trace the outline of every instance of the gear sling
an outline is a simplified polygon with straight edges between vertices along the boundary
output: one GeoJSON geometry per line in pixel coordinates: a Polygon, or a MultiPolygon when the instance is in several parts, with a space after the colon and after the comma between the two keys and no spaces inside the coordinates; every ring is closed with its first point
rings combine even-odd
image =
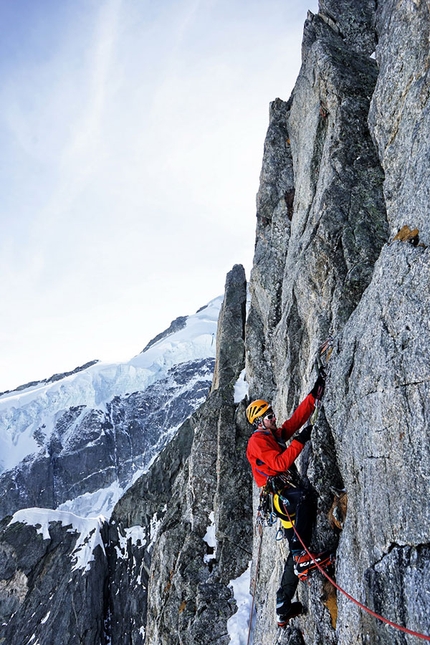
{"type": "Polygon", "coordinates": [[[262,522],[269,526],[273,525],[279,517],[285,535],[288,539],[291,551],[302,550],[293,529],[294,524],[300,535],[309,540],[311,535],[312,524],[308,498],[305,491],[301,488],[295,472],[289,471],[284,473],[268,478],[266,485],[262,487],[258,512],[261,517],[262,522]]]}

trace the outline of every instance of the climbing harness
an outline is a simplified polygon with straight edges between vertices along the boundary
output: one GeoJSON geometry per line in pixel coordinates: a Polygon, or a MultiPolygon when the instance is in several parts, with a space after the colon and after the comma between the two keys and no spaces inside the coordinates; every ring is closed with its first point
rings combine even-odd
{"type": "MultiPolygon", "coordinates": [[[[286,488],[296,488],[300,485],[298,473],[291,469],[288,471],[268,478],[266,485],[261,489],[256,521],[258,525],[272,527],[279,519],[283,528],[278,529],[276,536],[276,540],[281,540],[284,536],[284,529],[292,528],[291,518],[287,517],[283,510],[285,503],[282,494],[286,488]]],[[[294,523],[294,513],[292,515],[294,523]]]]}
{"type": "Polygon", "coordinates": [[[288,529],[292,528],[295,520],[295,514],[291,513],[289,518],[283,511],[286,503],[288,504],[288,500],[284,498],[282,494],[277,494],[275,493],[273,497],[273,501],[275,509],[277,515],[280,520],[281,526],[278,530],[276,537],[277,542],[278,541],[284,538],[284,529],[288,529]]]}
{"type": "MultiPolygon", "coordinates": [[[[352,602],[362,609],[364,611],[395,629],[424,640],[430,641],[430,636],[411,630],[395,623],[375,612],[352,596],[337,584],[333,579],[315,559],[309,551],[293,524],[293,530],[308,556],[323,575],[336,589],[344,595],[352,602]]],[[[288,510],[286,510],[286,514],[288,515],[288,510]]]]}

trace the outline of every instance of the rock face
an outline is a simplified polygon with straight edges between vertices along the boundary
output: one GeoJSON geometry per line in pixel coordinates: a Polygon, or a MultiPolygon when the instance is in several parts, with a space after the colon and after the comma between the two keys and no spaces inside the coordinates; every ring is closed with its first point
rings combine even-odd
{"type": "MultiPolygon", "coordinates": [[[[64,519],[30,527],[19,514],[0,524],[0,644],[35,643],[42,645],[173,645],[230,644],[228,626],[238,610],[230,582],[251,572],[256,612],[253,643],[260,645],[359,645],[363,644],[412,645],[416,638],[369,615],[316,572],[296,593],[308,611],[280,632],[275,622],[275,596],[288,547],[284,540],[276,541],[276,526],[257,532],[252,528],[258,497],[244,454],[250,431],[243,412],[250,397],[271,399],[279,419],[287,418],[313,385],[316,376],[315,361],[322,343],[330,337],[324,404],[310,441],[299,459],[299,470],[318,500],[311,548],[336,550],[336,582],[361,603],[401,627],[430,635],[430,455],[429,451],[430,403],[430,276],[428,199],[429,141],[429,8],[423,0],[376,3],[372,0],[320,0],[320,14],[309,15],[304,27],[302,68],[289,102],[276,99],[271,105],[258,197],[255,257],[249,285],[250,299],[247,317],[244,268],[237,266],[227,276],[225,297],[219,319],[213,381],[207,400],[186,420],[147,470],[118,501],[109,523],[85,533],[64,519]],[[85,549],[94,550],[94,561],[77,571],[75,561],[85,549]],[[249,398],[240,391],[245,366],[249,398]]],[[[147,410],[139,395],[127,391],[110,403],[104,434],[88,420],[88,436],[96,441],[123,427],[135,427],[141,433],[147,410]]],[[[117,465],[120,478],[129,476],[136,439],[119,433],[122,456],[117,465]]],[[[83,415],[79,407],[68,410],[72,424],[83,415]]],[[[185,320],[176,320],[171,331],[181,333],[185,320]]],[[[171,422],[167,407],[159,426],[171,422]]],[[[79,494],[77,482],[63,485],[79,494]]],[[[188,402],[177,394],[186,416],[188,402]]],[[[170,388],[168,380],[161,385],[162,394],[170,388]]],[[[53,437],[62,437],[60,421],[53,437]]]]}
{"type": "MultiPolygon", "coordinates": [[[[426,2],[386,3],[320,2],[320,15],[308,17],[304,30],[302,67],[290,101],[272,103],[258,200],[256,253],[250,283],[252,297],[247,326],[247,373],[251,397],[272,398],[279,418],[286,418],[309,390],[315,377],[314,362],[318,347],[329,335],[334,338],[323,410],[313,434],[312,445],[304,451],[300,469],[320,497],[313,541],[314,548],[337,547],[336,581],[353,596],[388,619],[414,631],[430,635],[429,604],[429,408],[429,221],[427,213],[429,131],[428,56],[429,12],[426,2]],[[348,509],[343,531],[333,530],[326,519],[334,488],[347,490],[348,509]],[[417,235],[395,235],[403,226],[416,230],[417,235]]],[[[339,592],[336,596],[316,573],[309,586],[299,585],[299,597],[308,608],[307,618],[297,618],[279,640],[273,622],[274,596],[286,548],[265,544],[257,595],[256,642],[262,645],[273,643],[407,643],[409,638],[358,609],[339,592]]]]}
{"type": "MultiPolygon", "coordinates": [[[[226,291],[218,322],[218,347],[212,389],[205,403],[183,424],[146,473],[135,482],[116,505],[109,522],[80,519],[70,513],[40,509],[25,509],[3,520],[0,526],[0,643],[7,645],[37,641],[41,645],[85,645],[163,643],[203,644],[208,642],[229,644],[227,621],[234,613],[236,607],[230,583],[248,569],[252,556],[252,481],[245,462],[245,449],[249,430],[244,421],[244,404],[235,402],[235,385],[244,367],[244,331],[246,308],[246,283],[244,269],[237,265],[227,276],[226,291]]],[[[146,415],[137,413],[121,419],[122,425],[146,415]]],[[[198,372],[194,372],[194,382],[199,383],[198,372]]],[[[116,425],[121,421],[111,416],[116,425]]],[[[183,405],[189,405],[185,395],[183,405]]]]}
{"type": "Polygon", "coordinates": [[[86,571],[74,567],[75,560],[73,555],[77,546],[79,533],[58,522],[51,522],[42,536],[36,528],[20,522],[9,524],[10,517],[0,522],[0,612],[1,616],[0,633],[0,643],[8,644],[35,642],[42,644],[59,643],[98,645],[104,642],[104,587],[107,576],[106,559],[102,548],[98,545],[93,553],[92,566],[86,571]]]}
{"type": "Polygon", "coordinates": [[[207,401],[190,419],[156,461],[148,474],[139,479],[116,506],[110,525],[110,569],[116,572],[110,595],[110,625],[112,642],[201,645],[208,642],[228,645],[227,620],[234,612],[234,603],[229,582],[245,572],[252,557],[252,491],[250,474],[247,470],[244,456],[248,430],[243,421],[243,406],[234,403],[234,386],[244,366],[244,332],[246,293],[246,283],[243,267],[236,266],[227,276],[225,296],[218,326],[218,348],[213,387],[207,401]],[[146,539],[136,543],[133,539],[133,531],[142,526],[146,539]],[[216,544],[206,537],[212,526],[216,529],[216,544]],[[141,606],[141,622],[136,621],[136,606],[141,606]],[[124,596],[124,588],[131,592],[124,596]]]}

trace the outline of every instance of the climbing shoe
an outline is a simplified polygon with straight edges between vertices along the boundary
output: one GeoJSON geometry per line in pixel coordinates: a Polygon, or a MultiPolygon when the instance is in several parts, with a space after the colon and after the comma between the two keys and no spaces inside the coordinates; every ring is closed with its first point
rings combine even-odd
{"type": "Polygon", "coordinates": [[[286,627],[291,619],[302,614],[303,612],[303,605],[299,602],[292,602],[294,603],[287,602],[281,607],[277,608],[277,619],[278,627],[282,628],[286,627]],[[281,609],[282,613],[279,610],[281,609]]]}
{"type": "Polygon", "coordinates": [[[311,554],[311,558],[306,551],[302,551],[301,553],[293,556],[294,566],[294,572],[298,577],[299,579],[303,581],[307,579],[311,571],[317,569],[317,564],[325,570],[334,564],[334,555],[328,551],[317,554],[311,554]]]}

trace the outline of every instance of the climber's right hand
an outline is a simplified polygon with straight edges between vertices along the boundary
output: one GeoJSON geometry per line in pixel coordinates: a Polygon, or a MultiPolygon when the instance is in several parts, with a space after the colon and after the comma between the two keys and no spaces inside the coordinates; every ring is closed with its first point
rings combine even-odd
{"type": "Polygon", "coordinates": [[[309,425],[300,432],[293,438],[295,439],[304,445],[308,441],[309,441],[311,437],[311,433],[313,426],[309,425]]]}
{"type": "Polygon", "coordinates": [[[325,387],[325,379],[326,381],[325,373],[322,369],[310,393],[311,394],[313,395],[316,400],[320,400],[322,397],[324,393],[325,387]]]}

